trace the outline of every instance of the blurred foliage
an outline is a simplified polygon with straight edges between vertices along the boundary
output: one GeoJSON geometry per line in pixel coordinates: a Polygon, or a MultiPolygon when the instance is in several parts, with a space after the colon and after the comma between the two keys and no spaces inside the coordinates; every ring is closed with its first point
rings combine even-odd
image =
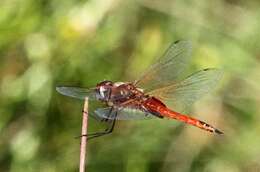
{"type": "MultiPolygon", "coordinates": [[[[79,159],[79,140],[73,138],[81,132],[81,116],[82,102],[59,95],[55,90],[56,85],[68,85],[86,87],[93,87],[97,82],[107,79],[118,81],[133,80],[151,64],[156,57],[160,56],[171,42],[182,39],[193,42],[193,58],[190,72],[209,67],[222,68],[225,72],[224,78],[219,85],[218,90],[196,103],[191,114],[216,126],[225,132],[224,136],[216,136],[172,120],[123,121],[118,123],[113,134],[89,141],[87,171],[126,171],[130,172],[155,171],[176,171],[180,172],[193,171],[225,171],[229,172],[248,171],[260,171],[260,127],[259,123],[260,83],[259,47],[260,43],[260,2],[255,0],[249,1],[230,0],[210,1],[154,0],[150,1],[146,0],[127,1],[113,0],[66,1],[0,0],[0,7],[0,129],[0,171],[25,172],[41,171],[45,172],[60,171],[77,171],[79,159]]],[[[102,130],[102,126],[90,118],[89,131],[102,130]]]]}

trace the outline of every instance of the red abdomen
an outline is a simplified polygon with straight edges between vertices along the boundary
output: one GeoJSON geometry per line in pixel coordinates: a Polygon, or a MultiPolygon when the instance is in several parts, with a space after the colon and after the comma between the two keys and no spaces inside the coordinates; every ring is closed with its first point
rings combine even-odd
{"type": "Polygon", "coordinates": [[[212,132],[219,134],[223,134],[222,132],[210,125],[204,122],[194,118],[188,116],[174,111],[167,108],[165,104],[164,104],[159,100],[154,97],[149,97],[144,103],[145,108],[153,114],[159,117],[165,117],[178,120],[186,123],[197,127],[207,131],[212,132]]]}

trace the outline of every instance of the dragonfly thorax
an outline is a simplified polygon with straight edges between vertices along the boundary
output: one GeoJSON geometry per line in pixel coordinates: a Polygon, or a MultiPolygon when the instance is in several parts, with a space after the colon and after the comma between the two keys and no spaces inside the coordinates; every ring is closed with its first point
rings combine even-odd
{"type": "Polygon", "coordinates": [[[143,96],[143,91],[135,87],[132,83],[124,82],[114,82],[116,83],[109,81],[104,81],[96,85],[96,97],[100,100],[107,103],[108,104],[119,104],[129,100],[130,99],[134,99],[134,98],[143,96]]]}

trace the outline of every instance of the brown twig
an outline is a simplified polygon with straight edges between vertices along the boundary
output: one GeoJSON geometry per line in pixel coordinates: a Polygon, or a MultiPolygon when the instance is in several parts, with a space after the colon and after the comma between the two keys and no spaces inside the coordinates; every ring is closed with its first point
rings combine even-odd
{"type": "MultiPolygon", "coordinates": [[[[87,140],[87,136],[82,136],[81,138],[80,153],[80,157],[79,172],[85,172],[86,158],[86,152],[87,140]]],[[[88,98],[85,98],[83,114],[82,121],[82,131],[81,135],[87,135],[87,131],[88,117],[88,98]]]]}

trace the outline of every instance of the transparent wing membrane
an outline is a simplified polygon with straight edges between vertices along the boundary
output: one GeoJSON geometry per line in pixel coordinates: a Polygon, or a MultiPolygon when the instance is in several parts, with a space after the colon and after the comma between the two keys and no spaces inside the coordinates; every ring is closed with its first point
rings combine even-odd
{"type": "MultiPolygon", "coordinates": [[[[185,79],[179,81],[179,77],[189,64],[191,56],[191,43],[186,41],[179,41],[171,45],[163,56],[137,80],[134,83],[137,87],[145,90],[145,94],[156,97],[174,110],[183,113],[190,109],[192,103],[214,88],[222,75],[221,71],[217,69],[205,69],[197,72],[189,76],[185,79]]],[[[149,119],[156,116],[142,110],[131,107],[132,106],[125,107],[118,105],[120,107],[112,107],[100,108],[95,110],[95,116],[104,119],[132,120],[135,119],[149,119]]],[[[97,100],[96,94],[94,89],[90,89],[74,87],[62,87],[64,86],[55,88],[58,92],[64,95],[79,99],[84,99],[87,97],[92,100],[97,100]]],[[[122,100],[121,93],[117,99],[117,95],[113,95],[113,101],[122,100]]]]}
{"type": "Polygon", "coordinates": [[[180,112],[185,112],[189,109],[191,104],[195,101],[200,98],[214,88],[219,81],[222,75],[221,71],[217,69],[204,69],[193,74],[181,81],[168,86],[157,89],[150,92],[148,94],[156,97],[163,101],[166,105],[180,112]]]}
{"type": "Polygon", "coordinates": [[[100,108],[96,110],[95,111],[96,115],[101,118],[109,119],[126,120],[132,120],[149,119],[154,118],[155,116],[147,112],[144,112],[140,110],[131,108],[122,108],[118,109],[109,107],[110,108],[100,108]]]}
{"type": "Polygon", "coordinates": [[[96,100],[96,97],[94,89],[81,88],[77,87],[69,87],[59,86],[61,87],[56,87],[56,89],[60,94],[71,97],[84,100],[87,97],[92,100],[96,100]]]}
{"type": "Polygon", "coordinates": [[[177,79],[180,74],[185,70],[189,63],[191,56],[191,43],[186,41],[179,41],[174,43],[168,48],[166,52],[162,57],[158,59],[157,63],[156,63],[143,74],[140,79],[136,80],[136,85],[141,88],[144,88],[146,92],[147,92],[160,87],[165,86],[171,82],[177,79]]]}

